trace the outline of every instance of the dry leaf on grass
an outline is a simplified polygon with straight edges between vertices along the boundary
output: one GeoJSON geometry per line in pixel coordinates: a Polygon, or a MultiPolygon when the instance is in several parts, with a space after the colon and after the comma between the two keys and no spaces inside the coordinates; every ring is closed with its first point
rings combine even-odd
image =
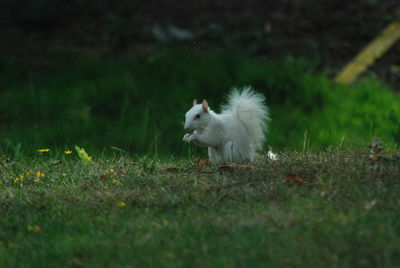
{"type": "Polygon", "coordinates": [[[179,171],[179,169],[174,167],[168,167],[170,168],[166,168],[165,171],[166,172],[175,172],[179,171]]]}
{"type": "Polygon", "coordinates": [[[218,168],[218,169],[220,173],[225,172],[232,172],[234,171],[234,167],[230,166],[226,164],[221,166],[218,168]]]}
{"type": "Polygon", "coordinates": [[[284,183],[290,186],[295,185],[304,185],[306,182],[295,174],[291,173],[289,173],[284,179],[284,183]]]}
{"type": "Polygon", "coordinates": [[[202,167],[210,164],[210,160],[206,159],[203,159],[197,158],[194,160],[194,164],[199,167],[202,167]]]}

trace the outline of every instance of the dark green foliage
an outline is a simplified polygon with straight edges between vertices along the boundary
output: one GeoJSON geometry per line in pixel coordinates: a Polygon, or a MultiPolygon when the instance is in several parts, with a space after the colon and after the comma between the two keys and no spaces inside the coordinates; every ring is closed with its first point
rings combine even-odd
{"type": "Polygon", "coordinates": [[[184,133],[182,126],[185,112],[190,108],[192,100],[207,98],[212,108],[217,111],[225,96],[233,86],[251,85],[266,95],[272,119],[266,145],[278,148],[301,148],[306,147],[317,148],[342,144],[366,144],[375,136],[392,145],[399,142],[400,98],[377,81],[369,79],[348,87],[336,85],[324,74],[317,74],[312,71],[309,62],[287,58],[278,62],[264,59],[252,60],[233,51],[210,50],[206,52],[170,49],[162,49],[140,57],[131,57],[106,61],[92,57],[84,57],[75,62],[52,68],[22,70],[12,65],[6,67],[0,79],[5,87],[0,94],[0,114],[2,121],[0,136],[2,147],[12,151],[19,142],[23,151],[32,150],[42,147],[70,147],[75,144],[82,145],[94,152],[114,146],[136,153],[181,154],[188,148],[181,140],[184,133]]]}

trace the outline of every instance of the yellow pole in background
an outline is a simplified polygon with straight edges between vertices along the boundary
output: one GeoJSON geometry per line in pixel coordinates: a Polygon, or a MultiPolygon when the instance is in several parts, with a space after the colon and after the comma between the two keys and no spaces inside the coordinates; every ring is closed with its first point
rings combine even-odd
{"type": "Polygon", "coordinates": [[[369,43],[365,48],[361,50],[351,62],[349,62],[335,78],[335,81],[342,84],[349,84],[353,82],[358,76],[379,58],[392,46],[400,39],[400,21],[395,21],[390,24],[384,29],[382,33],[369,43]]]}

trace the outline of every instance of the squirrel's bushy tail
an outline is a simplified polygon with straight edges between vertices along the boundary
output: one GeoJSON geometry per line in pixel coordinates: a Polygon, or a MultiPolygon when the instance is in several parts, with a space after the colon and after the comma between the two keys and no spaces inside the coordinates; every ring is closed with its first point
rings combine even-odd
{"type": "Polygon", "coordinates": [[[268,121],[270,120],[268,107],[265,104],[265,97],[260,93],[255,92],[251,87],[245,87],[240,90],[236,88],[232,89],[228,97],[228,103],[222,106],[222,112],[232,112],[244,126],[248,135],[250,148],[254,152],[261,149],[265,138],[264,132],[266,131],[268,121]]]}

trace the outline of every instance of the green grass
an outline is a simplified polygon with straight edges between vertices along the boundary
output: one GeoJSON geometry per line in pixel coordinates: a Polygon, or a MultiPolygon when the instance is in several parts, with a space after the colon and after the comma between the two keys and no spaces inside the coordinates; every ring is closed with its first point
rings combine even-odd
{"type": "Polygon", "coordinates": [[[306,60],[288,57],[278,60],[259,58],[255,59],[235,50],[226,51],[217,49],[194,50],[162,48],[142,54],[129,55],[125,58],[72,57],[71,61],[24,67],[6,62],[2,63],[4,72],[0,73],[0,84],[5,85],[0,94],[0,151],[14,154],[31,152],[39,148],[71,148],[76,144],[97,152],[114,146],[135,154],[149,154],[163,156],[172,154],[179,156],[186,155],[189,147],[182,143],[184,114],[189,109],[194,98],[201,99],[206,98],[213,109],[217,111],[231,87],[249,85],[266,95],[272,119],[267,138],[267,145],[279,149],[289,148],[299,150],[305,147],[317,150],[328,146],[351,145],[365,146],[374,137],[378,137],[387,144],[394,145],[400,143],[400,100],[399,95],[380,82],[368,77],[351,86],[341,86],[332,82],[326,72],[317,72],[312,68],[315,64],[306,60]]]}
{"type": "Polygon", "coordinates": [[[400,262],[400,236],[399,197],[400,151],[394,151],[373,155],[363,149],[332,149],[319,153],[281,152],[277,162],[262,158],[253,165],[235,166],[231,169],[210,165],[200,166],[186,160],[162,161],[154,158],[121,156],[94,156],[90,164],[85,165],[74,156],[48,153],[15,161],[2,156],[0,173],[0,267],[7,267],[196,267],[397,267],[400,262]],[[293,174],[304,180],[305,184],[293,185],[284,182],[288,174],[293,174]],[[39,182],[33,182],[38,175],[25,173],[39,171],[44,173],[39,182]],[[13,182],[21,174],[25,174],[24,182],[13,182]]]}

